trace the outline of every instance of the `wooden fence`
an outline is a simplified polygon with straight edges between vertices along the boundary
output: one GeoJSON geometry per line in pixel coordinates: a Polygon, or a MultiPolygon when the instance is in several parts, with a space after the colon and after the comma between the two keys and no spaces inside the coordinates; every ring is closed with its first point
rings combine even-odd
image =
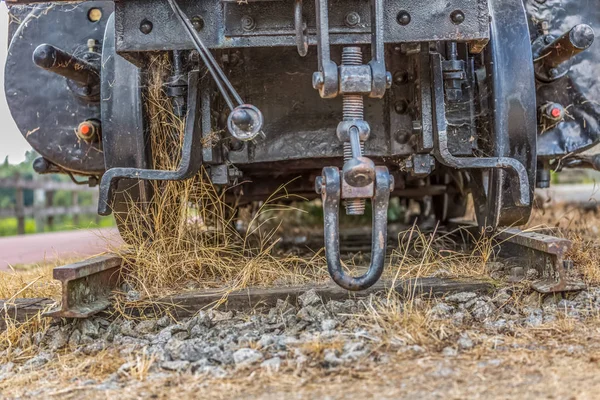
{"type": "Polygon", "coordinates": [[[72,215],[74,225],[79,225],[79,215],[95,215],[97,219],[97,209],[98,189],[89,187],[85,185],[78,185],[68,182],[58,182],[40,177],[35,180],[27,180],[17,177],[12,178],[0,178],[0,189],[15,189],[15,204],[13,208],[0,208],[0,218],[17,218],[17,231],[20,235],[25,234],[25,218],[32,217],[36,220],[36,231],[43,231],[46,223],[51,230],[54,224],[54,216],[72,215]],[[57,190],[71,192],[71,206],[54,206],[54,194],[57,190]],[[79,195],[83,192],[93,193],[92,206],[79,206],[79,195]],[[25,206],[24,190],[32,190],[34,194],[34,206],[25,206]]]}

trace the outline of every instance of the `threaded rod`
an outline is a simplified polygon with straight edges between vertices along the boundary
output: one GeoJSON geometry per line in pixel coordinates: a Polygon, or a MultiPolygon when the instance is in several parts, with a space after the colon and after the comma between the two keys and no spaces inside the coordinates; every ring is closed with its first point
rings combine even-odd
{"type": "MultiPolygon", "coordinates": [[[[358,120],[364,120],[364,99],[362,95],[358,94],[348,94],[343,96],[343,121],[358,120]]],[[[342,66],[363,65],[363,57],[361,47],[345,47],[342,52],[342,66]]],[[[345,201],[346,215],[363,215],[366,208],[366,199],[348,199],[345,201]]],[[[347,161],[353,157],[352,147],[350,141],[343,142],[344,150],[344,161],[347,161]]],[[[364,149],[364,142],[360,140],[360,152],[359,156],[362,156],[364,149]]]]}

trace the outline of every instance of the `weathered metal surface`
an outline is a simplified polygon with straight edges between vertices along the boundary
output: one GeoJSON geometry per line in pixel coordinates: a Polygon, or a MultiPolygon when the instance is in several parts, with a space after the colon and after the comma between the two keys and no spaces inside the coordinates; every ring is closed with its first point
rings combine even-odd
{"type": "Polygon", "coordinates": [[[122,259],[115,255],[108,254],[96,257],[77,263],[55,268],[53,272],[53,278],[62,282],[62,295],[60,307],[44,314],[44,316],[70,318],[85,318],[104,310],[111,305],[110,297],[112,292],[118,285],[121,277],[120,270],[122,259]]]}
{"type": "MultiPolygon", "coordinates": [[[[287,46],[297,48],[297,39],[294,8],[295,4],[291,1],[257,1],[245,2],[214,0],[206,1],[180,0],[181,9],[188,15],[201,17],[204,22],[201,32],[202,38],[209,48],[229,48],[287,46]],[[244,24],[251,19],[255,24],[244,24]]],[[[416,2],[408,0],[385,0],[385,12],[383,20],[384,38],[386,43],[450,40],[487,42],[489,35],[487,0],[436,0],[428,2],[416,2]],[[451,20],[451,13],[460,9],[464,14],[464,21],[458,24],[451,20]],[[410,22],[405,25],[398,24],[397,17],[403,11],[411,14],[410,22]]],[[[193,45],[182,28],[177,25],[166,0],[128,0],[116,2],[117,18],[117,47],[120,52],[152,51],[167,49],[192,49],[193,45]],[[140,31],[140,23],[145,20],[152,22],[152,31],[146,34],[140,31]]],[[[366,44],[371,42],[371,10],[368,2],[360,0],[329,0],[331,43],[335,45],[348,44],[366,44]],[[352,10],[359,15],[361,23],[349,27],[345,18],[352,10]]],[[[304,1],[303,12],[306,18],[309,44],[316,45],[316,7],[313,1],[304,1]]]]}
{"type": "Polygon", "coordinates": [[[570,276],[564,265],[564,256],[573,244],[570,240],[556,237],[533,231],[524,231],[514,228],[507,228],[492,232],[483,231],[474,224],[461,221],[452,221],[456,225],[469,231],[469,235],[464,239],[471,240],[476,240],[484,235],[490,236],[500,249],[499,253],[500,257],[519,259],[519,265],[526,269],[532,268],[536,270],[540,279],[532,283],[532,288],[541,293],[552,293],[584,290],[586,286],[583,281],[570,276]]]}
{"type": "Polygon", "coordinates": [[[458,169],[506,169],[511,171],[514,175],[516,179],[513,180],[514,189],[518,193],[517,200],[517,204],[522,207],[530,207],[532,203],[528,175],[524,165],[519,160],[509,157],[456,157],[451,154],[448,146],[447,127],[442,72],[442,63],[440,54],[432,54],[433,96],[434,136],[436,143],[436,147],[435,152],[437,160],[444,165],[458,169]]]}
{"type": "Polygon", "coordinates": [[[25,322],[30,319],[39,317],[41,313],[47,310],[57,303],[53,300],[44,298],[19,298],[12,300],[0,300],[0,332],[4,331],[7,327],[8,324],[25,322]]]}
{"type": "Polygon", "coordinates": [[[375,284],[383,273],[387,244],[387,214],[391,184],[389,173],[385,167],[376,168],[375,189],[373,201],[371,260],[369,268],[365,274],[359,277],[349,276],[343,269],[340,258],[339,220],[341,189],[341,179],[338,168],[329,167],[323,169],[322,186],[322,195],[324,218],[324,239],[326,256],[329,273],[334,281],[343,288],[354,291],[364,290],[375,284]]]}
{"type": "MultiPolygon", "coordinates": [[[[47,44],[55,46],[79,59],[99,55],[88,52],[87,41],[92,38],[97,44],[102,43],[107,20],[113,8],[112,1],[89,1],[80,4],[46,5],[39,5],[25,16],[11,40],[7,55],[4,79],[7,102],[12,116],[22,134],[31,145],[45,158],[63,169],[84,174],[97,175],[104,171],[104,159],[99,142],[87,142],[79,139],[74,133],[81,122],[87,120],[100,120],[99,93],[95,94],[95,99],[85,97],[85,92],[79,86],[63,76],[38,67],[31,58],[37,46],[47,44]],[[93,22],[88,19],[88,11],[93,8],[101,8],[104,14],[99,21],[93,22]]],[[[71,70],[71,76],[75,75],[82,79],[81,74],[71,70]]]]}
{"type": "MultiPolygon", "coordinates": [[[[309,285],[289,287],[269,288],[247,288],[227,293],[221,290],[203,290],[171,296],[157,300],[155,305],[146,309],[142,306],[128,308],[124,312],[135,315],[155,313],[159,310],[164,310],[178,318],[183,318],[195,315],[198,311],[213,308],[242,312],[263,307],[274,307],[280,299],[296,305],[299,296],[310,290],[314,290],[321,298],[325,302],[333,300],[342,301],[346,299],[360,299],[375,293],[390,291],[393,281],[380,281],[367,290],[360,292],[353,292],[345,290],[335,285],[309,285]]],[[[494,287],[491,283],[480,280],[474,280],[439,278],[418,278],[396,282],[396,291],[403,297],[424,296],[440,296],[467,291],[471,292],[488,293],[493,291],[494,287]]],[[[0,330],[5,329],[7,318],[12,322],[22,322],[37,315],[55,302],[51,299],[38,298],[34,299],[17,299],[7,304],[0,300],[0,306],[9,311],[0,315],[0,330]]]]}
{"type": "Polygon", "coordinates": [[[525,258],[529,257],[530,267],[535,268],[538,272],[541,279],[532,283],[532,287],[537,291],[541,293],[547,293],[576,291],[585,289],[586,285],[582,281],[570,278],[564,264],[564,259],[565,255],[572,245],[570,240],[547,235],[543,233],[522,231],[515,228],[510,228],[498,232],[495,238],[501,245],[501,255],[507,256],[511,254],[525,258]],[[518,247],[520,250],[514,250],[507,244],[512,244],[518,247]]]}
{"type": "MultiPolygon", "coordinates": [[[[366,297],[374,293],[383,292],[391,290],[392,281],[380,281],[364,291],[358,292],[349,291],[335,285],[318,285],[271,288],[249,288],[226,293],[221,290],[199,291],[177,295],[161,299],[156,303],[169,310],[172,315],[181,318],[195,315],[198,311],[216,307],[220,309],[241,311],[252,310],[262,307],[272,307],[276,305],[278,300],[286,300],[293,304],[297,303],[299,296],[310,290],[314,290],[321,298],[325,302],[332,300],[358,299],[366,297]]],[[[487,281],[435,278],[420,278],[396,282],[396,290],[400,295],[408,297],[415,296],[439,296],[466,291],[485,293],[493,291],[493,285],[487,281]]],[[[135,308],[128,310],[133,314],[156,312],[156,307],[146,310],[135,308]]]]}
{"type": "MultiPolygon", "coordinates": [[[[551,72],[557,76],[548,82],[541,80],[537,83],[537,102],[539,108],[549,103],[556,103],[567,109],[568,114],[561,118],[558,124],[538,124],[538,157],[546,161],[559,157],[563,157],[557,167],[566,166],[572,157],[596,144],[600,138],[600,92],[598,83],[598,71],[600,67],[600,40],[596,37],[591,47],[571,58],[563,67],[551,72]]],[[[532,0],[525,0],[530,22],[531,40],[536,48],[544,46],[568,32],[578,24],[587,24],[598,34],[600,27],[600,8],[596,2],[576,0],[550,0],[543,2],[532,0]]],[[[543,63],[545,59],[539,59],[537,64],[543,63]]],[[[570,47],[568,39],[565,49],[570,47]]]]}
{"type": "MultiPolygon", "coordinates": [[[[178,4],[177,0],[167,0],[173,12],[184,29],[192,41],[199,55],[218,88],[223,99],[227,104],[231,113],[229,114],[227,126],[230,134],[237,139],[243,141],[247,141],[255,139],[262,131],[264,121],[263,116],[260,110],[254,106],[245,103],[240,96],[211,53],[205,45],[189,17],[182,11],[178,4]]],[[[180,63],[174,63],[175,66],[180,63]]]]}
{"type": "MultiPolygon", "coordinates": [[[[536,155],[537,121],[536,115],[535,82],[533,74],[533,60],[531,46],[528,36],[528,20],[521,0],[495,0],[489,2],[491,19],[490,42],[483,51],[486,79],[481,79],[482,70],[476,70],[479,97],[487,107],[478,120],[478,134],[481,152],[492,157],[507,157],[514,158],[522,164],[527,172],[527,184],[532,201],[535,184],[537,161],[536,155]]],[[[513,175],[507,171],[495,169],[489,172],[481,171],[474,176],[473,196],[479,224],[491,226],[514,226],[526,223],[531,213],[531,201],[525,206],[519,205],[519,198],[523,198],[523,187],[519,187],[513,175]]]]}
{"type": "Polygon", "coordinates": [[[414,278],[401,281],[396,286],[395,290],[400,294],[407,297],[414,296],[439,296],[454,293],[466,292],[489,293],[493,292],[494,286],[492,283],[484,280],[470,279],[453,279],[434,277],[428,277],[426,278],[414,278]]]}
{"type": "Polygon", "coordinates": [[[573,62],[573,58],[582,52],[590,48],[594,41],[594,31],[592,27],[586,24],[578,24],[556,39],[551,35],[540,36],[533,45],[534,49],[535,70],[536,78],[544,82],[551,82],[560,78],[567,74],[573,62]]]}
{"type": "MultiPolygon", "coordinates": [[[[563,27],[577,15],[590,19],[577,24],[598,22],[597,13],[567,0],[564,12],[555,0],[540,1],[518,0],[433,0],[428,2],[405,0],[255,0],[244,2],[233,0],[135,0],[23,6],[28,1],[12,0],[14,16],[26,16],[14,35],[15,22],[11,23],[11,41],[6,88],[12,112],[25,137],[43,156],[47,165],[39,171],[71,171],[102,176],[99,213],[128,212],[127,197],[142,205],[151,197],[146,180],[182,180],[194,176],[205,163],[215,184],[228,185],[243,176],[247,182],[227,189],[226,200],[237,205],[267,198],[275,189],[295,178],[288,192],[315,198],[307,189],[324,166],[337,173],[336,183],[324,191],[326,227],[327,258],[335,281],[354,290],[369,287],[381,274],[385,250],[387,192],[384,199],[374,175],[385,170],[388,186],[399,188],[390,195],[423,198],[433,194],[434,213],[442,219],[464,213],[467,193],[472,192],[479,225],[490,227],[522,225],[529,218],[538,166],[541,186],[549,184],[550,169],[560,170],[564,166],[599,166],[600,161],[576,154],[599,139],[595,96],[597,76],[588,73],[598,65],[591,26],[563,27]],[[172,66],[165,74],[165,91],[177,116],[186,116],[181,165],[176,171],[153,170],[148,137],[143,94],[153,51],[171,56],[172,66]],[[339,258],[339,235],[336,219],[341,199],[346,201],[347,214],[362,214],[368,197],[375,200],[372,266],[365,276],[354,279],[344,275],[339,258]],[[538,99],[543,99],[541,125],[554,118],[540,133],[541,157],[536,156],[536,86],[534,65],[538,66],[538,99]],[[82,121],[98,129],[95,143],[75,131],[82,121]],[[553,17],[530,32],[530,16],[553,17]],[[33,49],[46,42],[34,55],[37,64],[56,74],[37,68],[31,60],[33,49]],[[364,63],[361,55],[370,44],[371,62],[364,63]],[[530,40],[540,49],[535,65],[530,40]],[[212,80],[198,81],[205,67],[212,80]],[[101,69],[100,96],[96,76],[101,69]],[[541,70],[553,78],[540,79],[541,70]],[[572,152],[566,159],[552,157],[572,152]],[[343,121],[335,128],[343,109],[343,121]],[[255,106],[244,105],[243,98],[255,106]]],[[[535,248],[538,238],[505,243],[553,258],[550,275],[559,285],[540,285],[541,290],[564,290],[569,286],[559,261],[562,256],[550,248],[535,248]]]]}
{"type": "MultiPolygon", "coordinates": [[[[103,129],[102,145],[106,170],[119,167],[130,168],[147,169],[152,164],[150,150],[147,146],[147,125],[144,117],[144,107],[142,91],[145,84],[142,69],[127,60],[116,53],[115,42],[114,15],[111,15],[107,23],[102,50],[102,74],[101,86],[102,98],[100,104],[103,129]]],[[[151,196],[152,184],[134,179],[122,179],[118,183],[113,204],[113,210],[117,224],[122,228],[129,220],[126,215],[132,207],[138,210],[145,209],[151,196]]]]}

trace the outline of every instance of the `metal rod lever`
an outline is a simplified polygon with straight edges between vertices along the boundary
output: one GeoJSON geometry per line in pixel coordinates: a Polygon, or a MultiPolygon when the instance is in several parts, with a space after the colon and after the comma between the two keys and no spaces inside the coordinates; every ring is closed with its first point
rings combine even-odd
{"type": "Polygon", "coordinates": [[[193,42],[198,51],[200,56],[216,83],[231,111],[235,108],[234,103],[227,92],[227,89],[230,92],[238,106],[244,104],[244,102],[226,76],[196,31],[192,23],[179,6],[175,0],[167,0],[176,16],[182,24],[193,42]]]}
{"type": "Polygon", "coordinates": [[[594,31],[591,26],[584,24],[579,24],[542,49],[539,56],[538,61],[548,68],[554,68],[559,66],[563,63],[570,60],[578,54],[588,49],[594,43],[594,31]]]}
{"type": "Polygon", "coordinates": [[[39,67],[48,71],[55,73],[73,81],[82,86],[97,86],[100,82],[100,71],[98,67],[83,59],[77,57],[49,44],[41,44],[34,50],[32,58],[34,63],[39,67]]]}
{"type": "Polygon", "coordinates": [[[258,108],[249,104],[245,104],[214,58],[212,54],[205,45],[196,31],[192,23],[179,6],[175,0],[167,0],[173,11],[181,23],[192,40],[199,54],[214,80],[221,94],[225,100],[231,112],[228,119],[228,129],[232,136],[239,140],[246,141],[252,140],[257,136],[262,134],[263,116],[258,108]],[[232,99],[229,94],[234,98],[232,99]]]}

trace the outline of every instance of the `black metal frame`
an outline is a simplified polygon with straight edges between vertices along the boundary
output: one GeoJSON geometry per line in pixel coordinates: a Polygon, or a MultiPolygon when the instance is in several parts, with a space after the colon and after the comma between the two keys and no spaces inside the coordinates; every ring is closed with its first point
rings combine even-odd
{"type": "Polygon", "coordinates": [[[120,167],[108,169],[102,177],[98,208],[98,214],[109,216],[114,199],[114,193],[118,183],[122,179],[150,180],[163,181],[176,181],[188,179],[196,175],[202,166],[202,132],[199,120],[201,113],[201,106],[199,84],[199,71],[190,71],[188,81],[188,96],[187,103],[189,111],[186,118],[180,165],[176,171],[171,171],[120,167]]]}
{"type": "MultiPolygon", "coordinates": [[[[295,2],[290,0],[239,2],[235,0],[180,1],[184,13],[191,17],[196,16],[203,21],[200,33],[208,48],[270,47],[277,46],[297,47],[297,29],[295,19],[295,2]],[[244,26],[243,19],[254,21],[254,25],[244,26]]],[[[478,43],[477,47],[482,48],[489,38],[487,0],[434,0],[427,2],[404,0],[386,0],[383,30],[385,43],[437,41],[441,39],[478,43]],[[408,25],[398,24],[397,17],[400,12],[407,12],[412,16],[408,25]],[[451,19],[452,13],[458,10],[464,14],[464,21],[458,24],[451,19]],[[432,13],[432,9],[444,11],[432,13]]],[[[170,11],[168,3],[163,0],[129,0],[116,2],[118,52],[134,52],[170,49],[192,49],[193,45],[170,11]],[[147,33],[140,32],[140,24],[144,21],[151,21],[152,29],[147,33]]],[[[371,42],[370,7],[366,2],[359,0],[332,0],[330,4],[331,45],[358,44],[367,44],[371,42]],[[359,14],[361,23],[349,27],[345,21],[347,13],[353,11],[359,14]]],[[[314,4],[305,1],[302,8],[307,24],[307,40],[309,45],[316,45],[315,31],[317,27],[314,4]]]]}

